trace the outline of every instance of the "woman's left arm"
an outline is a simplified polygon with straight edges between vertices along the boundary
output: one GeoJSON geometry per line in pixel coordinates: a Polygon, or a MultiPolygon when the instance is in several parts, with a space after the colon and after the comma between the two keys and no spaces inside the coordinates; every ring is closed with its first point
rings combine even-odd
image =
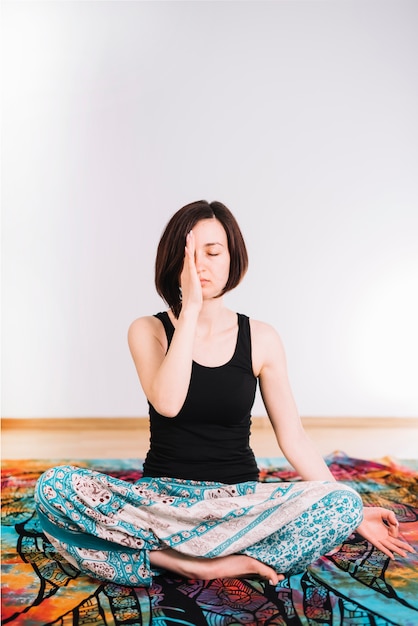
{"type": "MultiPolygon", "coordinates": [[[[281,340],[273,328],[260,322],[251,321],[254,374],[259,377],[261,394],[279,445],[286,458],[304,480],[335,480],[322,457],[304,431],[289,383],[285,354],[281,340]]],[[[379,507],[365,507],[363,520],[356,531],[393,560],[395,553],[405,556],[407,552],[415,553],[414,549],[400,537],[397,518],[392,511],[379,507]]]]}
{"type": "Polygon", "coordinates": [[[286,458],[304,480],[335,480],[325,462],[304,430],[290,386],[284,349],[279,336],[272,326],[261,322],[251,320],[252,353],[254,374],[259,378],[260,389],[264,404],[281,450],[286,458]]]}

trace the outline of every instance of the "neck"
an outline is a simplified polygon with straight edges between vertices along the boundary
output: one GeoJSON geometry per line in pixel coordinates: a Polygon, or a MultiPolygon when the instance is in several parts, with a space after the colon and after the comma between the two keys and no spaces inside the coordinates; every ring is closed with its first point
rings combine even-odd
{"type": "Polygon", "coordinates": [[[231,311],[224,306],[223,297],[213,299],[204,301],[199,316],[197,325],[198,327],[198,333],[201,335],[209,335],[224,329],[225,327],[229,325],[231,315],[235,315],[231,311]]]}

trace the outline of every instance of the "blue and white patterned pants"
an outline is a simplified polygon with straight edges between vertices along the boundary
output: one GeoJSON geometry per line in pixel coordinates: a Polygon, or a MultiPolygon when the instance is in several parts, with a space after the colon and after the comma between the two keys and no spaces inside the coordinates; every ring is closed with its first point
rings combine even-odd
{"type": "Polygon", "coordinates": [[[278,573],[298,573],[320,556],[327,553],[342,543],[360,523],[362,518],[362,500],[352,488],[336,482],[316,482],[276,483],[246,482],[233,485],[219,483],[163,478],[142,478],[133,484],[91,470],[69,466],[60,466],[46,471],[38,481],[35,496],[38,514],[45,533],[59,552],[81,571],[99,579],[131,586],[148,586],[152,584],[152,577],[159,572],[150,566],[149,551],[170,548],[191,556],[208,558],[240,553],[248,555],[273,567],[278,573]]]}

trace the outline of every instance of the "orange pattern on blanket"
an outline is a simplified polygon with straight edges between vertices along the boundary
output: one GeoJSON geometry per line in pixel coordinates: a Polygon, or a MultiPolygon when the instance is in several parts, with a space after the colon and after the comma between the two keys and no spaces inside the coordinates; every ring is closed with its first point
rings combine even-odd
{"type": "MultiPolygon", "coordinates": [[[[122,587],[99,582],[80,574],[59,556],[43,535],[34,510],[33,491],[36,480],[44,470],[64,461],[47,461],[12,461],[3,463],[2,486],[2,623],[15,625],[70,624],[77,626],[112,624],[181,624],[185,626],[217,625],[283,626],[301,623],[348,626],[354,624],[358,626],[416,626],[418,622],[418,557],[412,554],[392,562],[355,533],[335,553],[320,558],[300,575],[288,577],[275,588],[255,579],[220,579],[212,581],[189,581],[178,577],[158,576],[150,589],[122,587]]],[[[329,457],[327,461],[335,477],[358,490],[365,504],[384,506],[396,512],[404,538],[417,548],[418,544],[418,472],[388,458],[379,463],[350,458],[340,452],[329,457]]],[[[79,466],[88,467],[133,482],[141,477],[142,462],[138,460],[113,461],[109,460],[83,461],[71,461],[79,466]]],[[[260,461],[261,480],[301,480],[293,471],[276,460],[260,461]]]]}

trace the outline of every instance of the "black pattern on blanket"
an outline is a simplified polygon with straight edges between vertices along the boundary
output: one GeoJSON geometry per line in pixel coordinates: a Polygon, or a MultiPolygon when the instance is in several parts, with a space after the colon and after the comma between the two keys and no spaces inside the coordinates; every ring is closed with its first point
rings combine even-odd
{"type": "MultiPolygon", "coordinates": [[[[188,580],[170,575],[156,577],[151,589],[122,587],[99,582],[80,574],[58,555],[42,533],[34,510],[33,489],[38,476],[58,461],[11,461],[3,463],[2,520],[2,624],[23,625],[80,625],[231,626],[243,624],[247,626],[416,626],[418,622],[418,557],[412,554],[392,561],[355,533],[334,553],[320,558],[303,573],[288,577],[275,588],[255,578],[235,579],[218,579],[210,581],[188,580]]],[[[327,461],[335,477],[358,490],[366,505],[377,505],[392,509],[399,518],[402,535],[416,548],[418,543],[418,472],[387,459],[379,463],[350,458],[340,453],[329,457],[327,461]]],[[[142,461],[124,460],[72,461],[74,464],[98,470],[129,481],[136,481],[141,475],[142,461]]],[[[280,460],[259,460],[262,481],[287,481],[300,479],[280,460]]]]}

